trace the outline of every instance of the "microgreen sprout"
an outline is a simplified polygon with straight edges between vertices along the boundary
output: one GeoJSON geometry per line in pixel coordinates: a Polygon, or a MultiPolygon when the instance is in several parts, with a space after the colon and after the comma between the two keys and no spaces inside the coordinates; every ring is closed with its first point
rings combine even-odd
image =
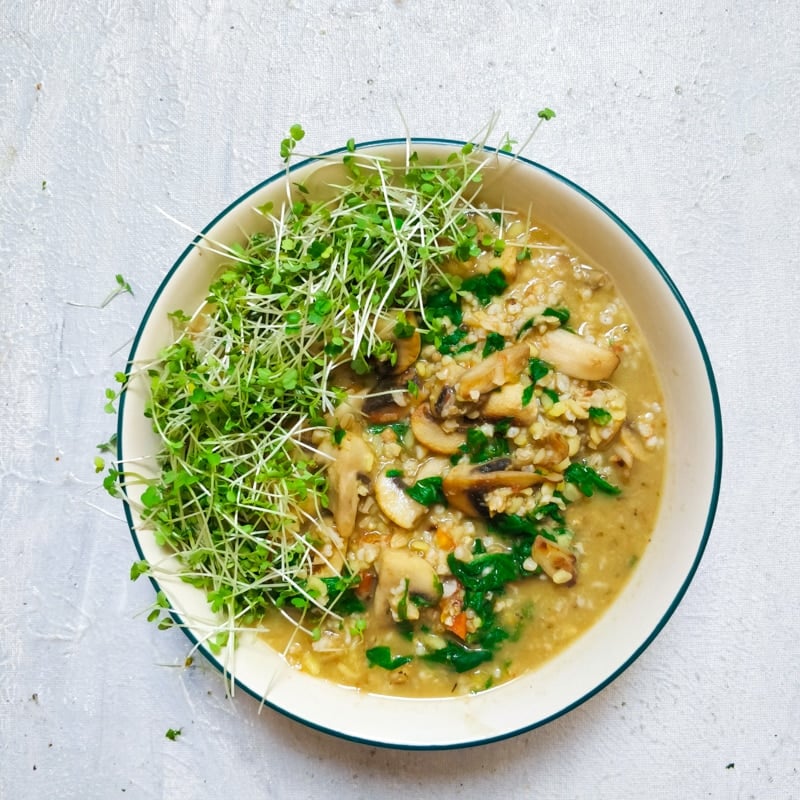
{"type": "Polygon", "coordinates": [[[281,141],[280,148],[280,154],[285,164],[289,162],[296,147],[297,143],[301,141],[305,136],[305,132],[300,124],[293,124],[289,130],[289,135],[281,141]]]}
{"type": "MultiPolygon", "coordinates": [[[[465,147],[443,163],[422,165],[410,148],[405,165],[397,167],[370,153],[356,153],[352,140],[343,159],[351,177],[328,199],[318,199],[296,183],[284,204],[258,208],[272,228],[233,245],[200,246],[225,258],[203,306],[170,314],[177,336],[152,362],[132,365],[119,390],[106,390],[106,410],[113,414],[115,400],[134,381],[147,392],[146,413],[161,444],[156,479],[136,473],[134,463],[113,464],[103,484],[114,495],[121,487],[158,543],[175,551],[182,565],[181,579],[205,591],[211,609],[223,622],[204,642],[215,653],[230,645],[238,631],[257,624],[273,607],[311,636],[325,617],[341,617],[357,577],[335,567],[342,560],[325,521],[329,505],[326,448],[340,447],[346,435],[333,414],[346,395],[337,384],[337,371],[369,372],[377,361],[393,357],[393,344],[380,335],[381,320],[392,319],[396,338],[452,335],[461,321],[459,290],[472,291],[484,304],[506,286],[499,269],[480,281],[462,282],[444,269],[448,261],[498,249],[498,242],[480,243],[474,218],[502,212],[476,206],[482,166],[490,157],[481,146],[465,147]],[[333,579],[317,579],[321,568],[333,579]]],[[[287,166],[305,132],[293,124],[279,151],[287,166]]],[[[173,624],[165,598],[160,596],[150,616],[163,627],[173,624]]],[[[139,560],[131,568],[131,578],[159,573],[157,566],[139,560]]],[[[120,275],[117,294],[131,289],[120,275]]],[[[416,396],[420,387],[410,380],[406,390],[416,396]]]]}
{"type": "Polygon", "coordinates": [[[113,299],[122,294],[127,293],[133,295],[133,291],[127,280],[120,274],[116,274],[115,278],[117,285],[115,289],[102,301],[99,307],[103,308],[109,304],[113,299]]]}
{"type": "Polygon", "coordinates": [[[71,301],[67,301],[67,305],[80,308],[92,308],[103,309],[112,301],[117,297],[123,294],[128,294],[133,295],[133,291],[131,286],[127,280],[120,274],[115,275],[116,286],[104,299],[100,304],[96,305],[71,301]]]}

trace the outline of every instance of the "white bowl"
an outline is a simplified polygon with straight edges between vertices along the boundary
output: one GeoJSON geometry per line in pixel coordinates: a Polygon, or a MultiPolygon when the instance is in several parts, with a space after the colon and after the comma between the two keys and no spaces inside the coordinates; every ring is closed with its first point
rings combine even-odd
{"type": "MultiPolygon", "coordinates": [[[[718,497],[722,452],[722,436],[719,405],[711,366],[698,330],[683,299],[660,263],[623,221],[577,185],[537,163],[499,153],[485,174],[484,193],[491,203],[528,209],[610,273],[647,339],[662,382],[668,423],[668,466],[659,516],[651,541],[627,586],[600,620],[565,650],[535,671],[486,692],[456,698],[410,699],[373,695],[329,683],[289,668],[280,656],[258,640],[244,641],[234,654],[216,657],[203,642],[212,621],[203,592],[167,575],[156,584],[171,600],[173,617],[184,629],[199,650],[240,688],[279,712],[316,728],[351,740],[403,748],[447,748],[490,742],[537,727],[571,710],[611,682],[643,652],[675,610],[696,570],[710,531],[718,497]]],[[[173,333],[166,313],[178,309],[192,310],[201,304],[220,261],[197,236],[170,270],[149,306],[134,341],[129,364],[153,358],[173,333]]],[[[286,177],[282,172],[253,188],[218,215],[203,231],[205,239],[228,243],[263,227],[263,218],[253,209],[269,201],[279,204],[286,195],[286,177]]],[[[122,463],[152,457],[156,441],[143,412],[146,393],[143,381],[133,380],[120,402],[117,455],[122,463]]],[[[139,557],[157,562],[165,557],[148,530],[142,529],[133,507],[124,505],[139,557]]],[[[415,139],[410,143],[423,160],[444,157],[464,143],[432,139],[415,139]]],[[[402,139],[366,143],[357,148],[403,160],[409,143],[402,139]]],[[[321,162],[313,159],[293,166],[290,181],[307,183],[321,162]]],[[[333,158],[345,152],[341,150],[324,154],[333,158]]]]}

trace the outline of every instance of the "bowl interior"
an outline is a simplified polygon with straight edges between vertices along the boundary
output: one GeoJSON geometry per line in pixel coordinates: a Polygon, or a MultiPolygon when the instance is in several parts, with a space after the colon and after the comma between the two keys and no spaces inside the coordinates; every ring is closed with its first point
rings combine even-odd
{"type": "MultiPolygon", "coordinates": [[[[384,745],[415,748],[455,747],[495,740],[540,725],[581,703],[613,679],[641,653],[667,620],[681,598],[702,555],[715,510],[721,459],[721,433],[714,379],[700,336],[682,299],[666,273],[639,239],[604,206],[568,180],[527,160],[496,154],[489,158],[483,188],[488,203],[525,210],[560,233],[593,262],[611,274],[646,337],[662,383],[668,423],[668,465],[659,517],[651,542],[625,589],[604,616],[584,635],[539,669],[483,693],[458,698],[413,700],[366,694],[316,679],[289,668],[278,654],[257,640],[244,641],[236,650],[214,656],[203,642],[216,625],[201,592],[168,575],[158,580],[190,637],[216,666],[234,676],[236,685],[280,711],[313,726],[351,739],[384,745]]],[[[279,204],[288,193],[285,177],[280,175],[256,187],[225,210],[181,256],[154,297],[134,341],[130,362],[147,363],[170,340],[173,328],[166,315],[177,308],[190,312],[200,306],[221,260],[217,245],[244,240],[244,233],[263,228],[264,218],[253,209],[268,201],[279,204]]],[[[147,387],[142,378],[132,380],[120,406],[119,459],[127,464],[135,460],[143,470],[154,470],[155,438],[143,413],[147,387]]],[[[130,506],[125,508],[139,555],[154,563],[175,564],[157,545],[130,506]]],[[[333,152],[327,162],[307,161],[292,170],[291,181],[323,185],[339,169],[331,164],[341,153],[333,152]]],[[[461,143],[416,140],[412,143],[422,160],[443,158],[461,143]]],[[[398,161],[405,159],[406,141],[361,145],[398,161]]],[[[134,501],[140,491],[131,486],[127,491],[134,501]]]]}

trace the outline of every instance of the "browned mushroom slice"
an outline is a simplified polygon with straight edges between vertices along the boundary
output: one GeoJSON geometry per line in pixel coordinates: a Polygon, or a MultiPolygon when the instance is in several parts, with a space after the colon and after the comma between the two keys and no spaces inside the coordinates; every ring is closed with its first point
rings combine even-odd
{"type": "Polygon", "coordinates": [[[571,584],[575,582],[577,575],[577,561],[574,555],[566,551],[553,542],[540,535],[536,537],[532,546],[531,555],[533,559],[551,579],[556,584],[571,584]]]}
{"type": "Polygon", "coordinates": [[[413,602],[415,597],[424,599],[424,605],[435,605],[442,596],[442,586],[433,567],[419,555],[406,549],[389,549],[383,551],[376,565],[378,579],[373,602],[374,616],[379,621],[389,621],[393,618],[397,621],[419,618],[418,606],[413,602]],[[388,614],[391,609],[392,617],[388,614]]]}
{"type": "Polygon", "coordinates": [[[507,488],[516,493],[547,480],[547,476],[532,472],[509,469],[511,462],[507,457],[477,465],[467,464],[460,464],[452,468],[443,479],[442,489],[450,505],[470,516],[487,518],[490,514],[485,498],[486,494],[496,489],[507,488]]]}
{"type": "Polygon", "coordinates": [[[395,339],[396,361],[391,374],[400,374],[412,366],[418,358],[421,350],[421,337],[419,332],[415,331],[410,337],[395,339]]]}
{"type": "Polygon", "coordinates": [[[538,403],[530,402],[523,407],[522,398],[525,387],[520,383],[508,383],[497,391],[489,394],[482,408],[482,416],[488,419],[512,418],[519,424],[527,427],[536,422],[538,415],[538,403]]]}
{"type": "Polygon", "coordinates": [[[415,438],[419,443],[433,452],[443,454],[455,454],[466,441],[465,433],[457,431],[447,433],[432,416],[428,403],[421,403],[415,410],[411,417],[411,428],[415,438]]]}
{"type": "Polygon", "coordinates": [[[528,344],[522,343],[493,353],[463,374],[456,388],[457,399],[477,401],[483,395],[508,383],[518,381],[520,376],[524,373],[527,367],[530,355],[530,350],[528,344]]]}
{"type": "Polygon", "coordinates": [[[427,510],[426,506],[416,502],[406,491],[406,485],[401,477],[390,477],[382,474],[374,482],[375,499],[379,507],[386,517],[400,527],[406,529],[411,529],[417,521],[427,510]]]}
{"type": "Polygon", "coordinates": [[[406,404],[408,383],[412,380],[419,386],[419,380],[413,370],[408,370],[401,375],[388,376],[379,380],[365,399],[362,406],[362,412],[371,424],[384,424],[398,421],[407,417],[410,410],[406,404]]]}
{"type": "Polygon", "coordinates": [[[619,358],[613,351],[591,342],[577,334],[558,328],[547,333],[538,341],[539,356],[551,364],[559,371],[571,377],[584,380],[604,380],[610,377],[619,363],[619,358]]]}
{"type": "MultiPolygon", "coordinates": [[[[393,365],[389,360],[378,363],[378,369],[390,374],[398,375],[404,372],[412,366],[418,358],[421,350],[421,337],[419,332],[415,330],[410,337],[400,338],[395,334],[394,329],[397,324],[398,319],[388,316],[382,316],[376,329],[377,336],[384,341],[389,341],[393,344],[396,358],[393,365]]],[[[408,323],[414,324],[413,317],[408,323]]]]}
{"type": "Polygon", "coordinates": [[[455,391],[453,386],[445,384],[434,397],[432,393],[430,400],[430,408],[432,415],[441,419],[460,414],[461,412],[457,407],[455,401],[455,391]]]}
{"type": "Polygon", "coordinates": [[[348,432],[342,440],[338,448],[332,451],[333,460],[328,469],[328,475],[330,502],[337,530],[340,536],[346,539],[351,535],[354,529],[359,499],[358,488],[363,476],[368,476],[372,469],[374,458],[373,452],[363,439],[358,435],[348,432]]]}

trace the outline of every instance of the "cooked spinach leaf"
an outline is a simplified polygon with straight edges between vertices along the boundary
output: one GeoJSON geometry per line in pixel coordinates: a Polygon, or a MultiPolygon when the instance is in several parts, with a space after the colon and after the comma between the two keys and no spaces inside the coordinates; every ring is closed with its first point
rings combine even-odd
{"type": "Polygon", "coordinates": [[[421,657],[426,660],[437,663],[447,664],[459,673],[469,671],[477,667],[482,663],[492,659],[493,655],[491,651],[486,649],[472,649],[453,642],[449,642],[445,647],[430,652],[421,657]]]}
{"type": "Polygon", "coordinates": [[[569,482],[575,484],[578,488],[585,496],[590,497],[594,494],[595,489],[607,494],[617,495],[621,493],[621,489],[613,485],[600,476],[595,470],[586,464],[571,463],[564,473],[564,478],[569,482]]]}
{"type": "Polygon", "coordinates": [[[392,671],[412,661],[412,656],[392,656],[389,646],[377,646],[366,650],[365,654],[367,659],[371,666],[377,666],[387,670],[392,671]]]}
{"type": "Polygon", "coordinates": [[[505,346],[505,340],[501,334],[494,332],[489,332],[486,337],[486,338],[482,353],[483,359],[495,352],[503,350],[505,346]]]}
{"type": "Polygon", "coordinates": [[[467,431],[465,444],[461,445],[459,449],[461,453],[466,454],[469,458],[470,463],[477,464],[509,454],[509,445],[507,439],[501,436],[488,437],[480,428],[472,428],[467,431]]]}
{"type": "Polygon", "coordinates": [[[589,418],[599,425],[604,426],[608,425],[612,420],[612,415],[605,409],[597,407],[590,407],[588,410],[589,418]]]}
{"type": "Polygon", "coordinates": [[[436,503],[447,504],[446,498],[443,492],[442,487],[443,480],[441,476],[432,476],[418,481],[412,486],[406,488],[406,493],[417,502],[426,506],[430,506],[436,503]]]}
{"type": "Polygon", "coordinates": [[[542,312],[542,316],[549,316],[557,318],[562,326],[568,322],[570,317],[570,311],[565,307],[554,308],[548,307],[542,312]]]}
{"type": "Polygon", "coordinates": [[[474,295],[481,305],[488,305],[492,298],[502,293],[507,287],[507,282],[501,269],[495,267],[488,274],[482,275],[475,275],[464,280],[461,286],[461,290],[470,292],[474,295]]]}

